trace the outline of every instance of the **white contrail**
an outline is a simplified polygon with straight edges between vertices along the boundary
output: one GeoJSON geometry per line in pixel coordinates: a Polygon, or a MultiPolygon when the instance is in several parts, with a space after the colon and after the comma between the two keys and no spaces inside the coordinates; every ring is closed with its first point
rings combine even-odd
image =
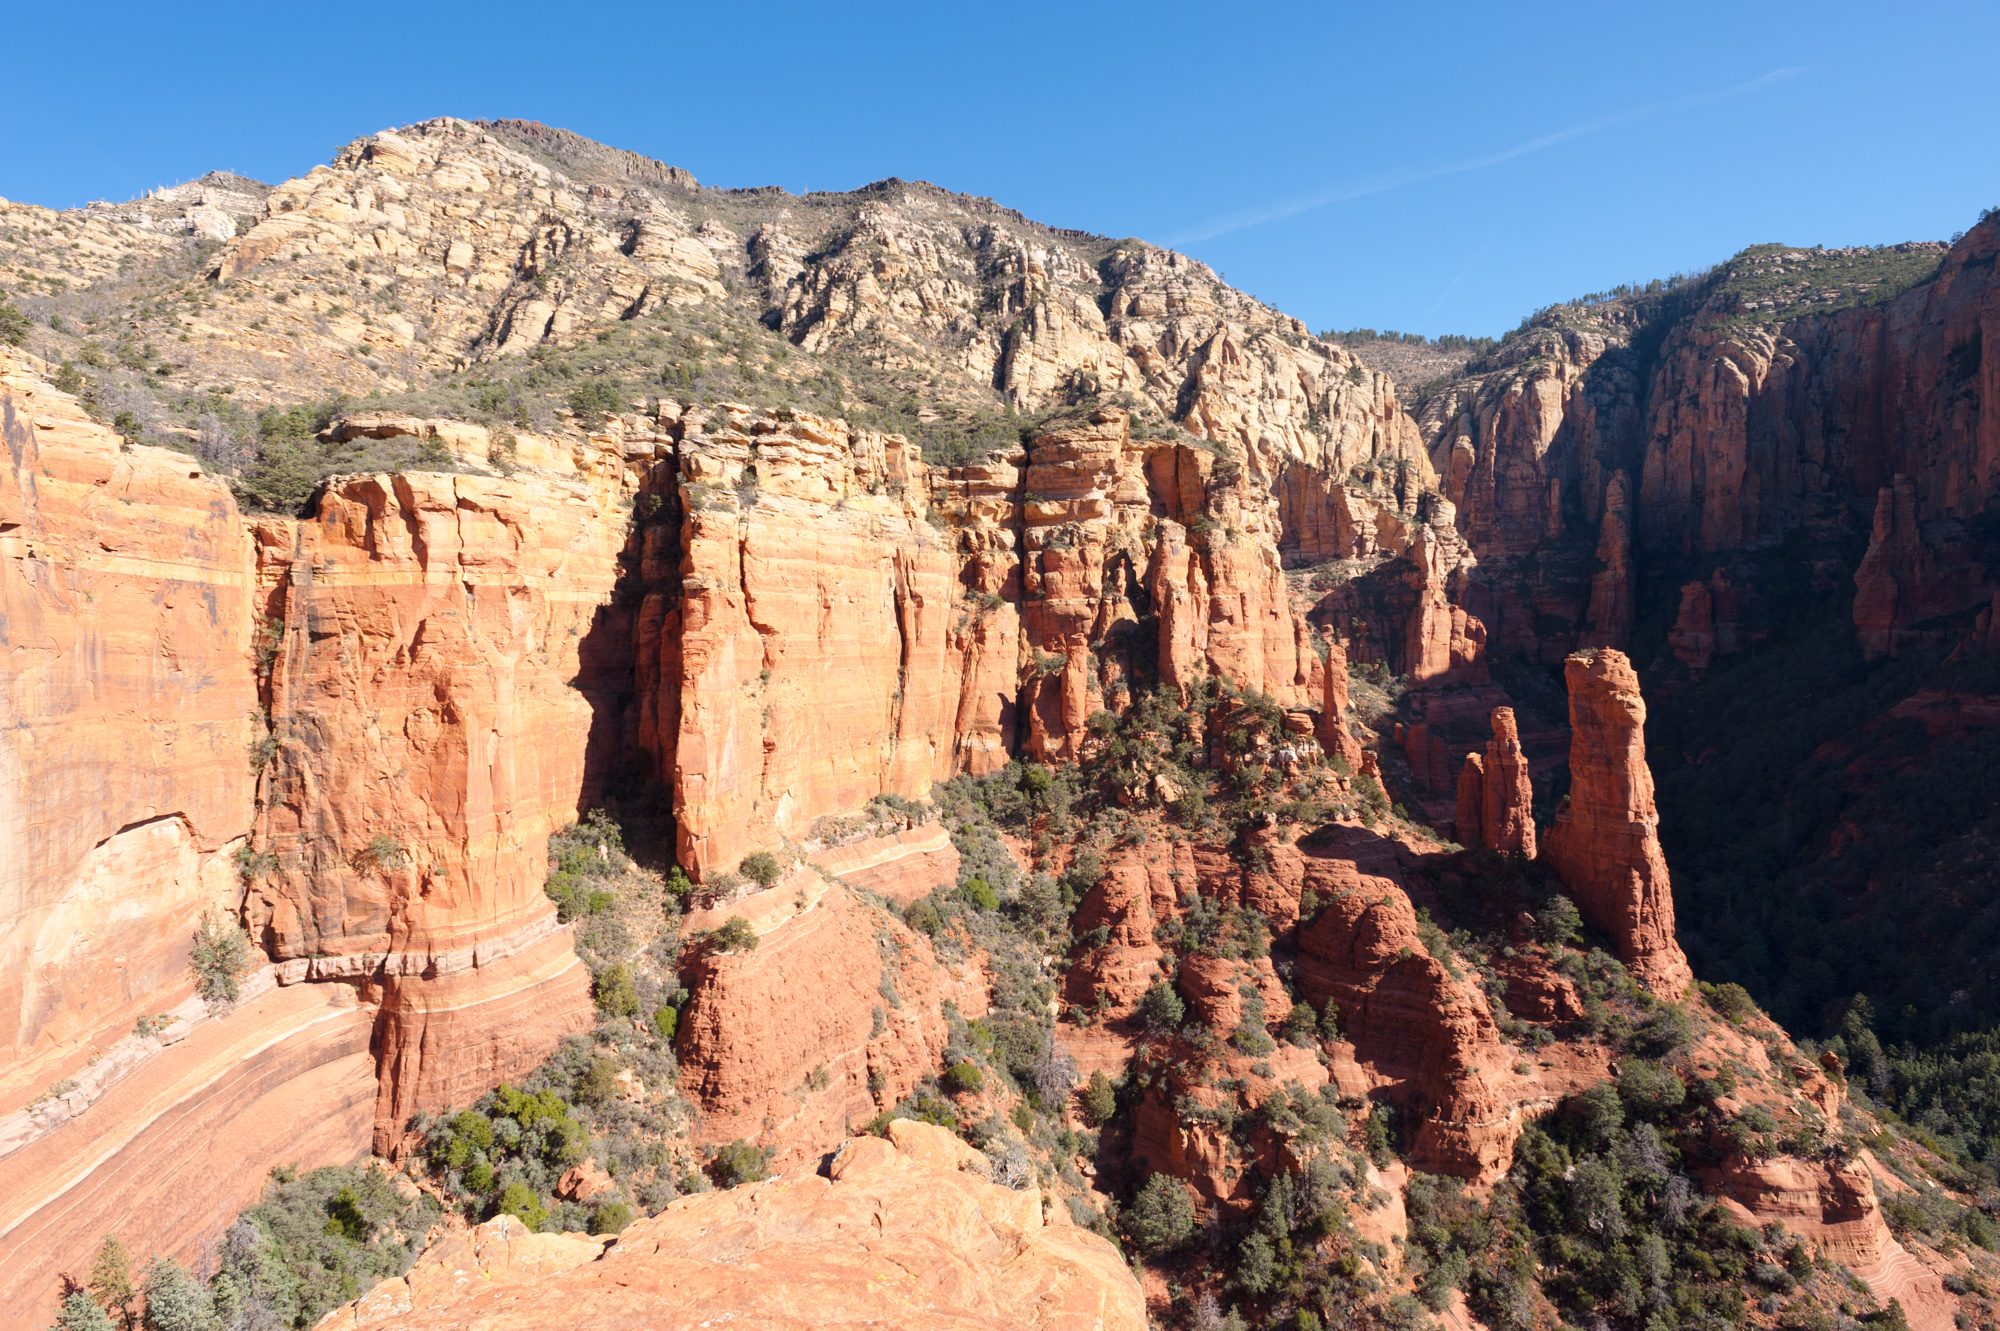
{"type": "Polygon", "coordinates": [[[1484,169],[1567,142],[1612,126],[1659,113],[1743,96],[1806,72],[1803,67],[1781,67],[1743,83],[1640,106],[1544,134],[1492,153],[1437,166],[1407,169],[1333,186],[1321,191],[1224,216],[1168,239],[1168,244],[1180,247],[1310,212],[1342,202],[1399,189],[1423,181],[1484,169]]]}

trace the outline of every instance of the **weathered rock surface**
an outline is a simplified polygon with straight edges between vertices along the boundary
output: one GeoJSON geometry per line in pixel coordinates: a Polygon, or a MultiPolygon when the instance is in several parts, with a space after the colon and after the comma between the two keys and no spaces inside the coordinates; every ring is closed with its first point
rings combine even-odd
{"type": "Polygon", "coordinates": [[[811,857],[815,866],[855,887],[905,906],[941,887],[956,885],[961,858],[942,822],[931,822],[822,849],[811,857]]]}
{"type": "MultiPolygon", "coordinates": [[[[1760,245],[1684,286],[1547,311],[1416,406],[1441,485],[1483,566],[1480,612],[1498,640],[1520,649],[1558,620],[1577,627],[1580,645],[1621,645],[1632,621],[1639,564],[1751,549],[1815,522],[1864,520],[1879,491],[1906,477],[1905,519],[1920,510],[1926,521],[1969,519],[2000,495],[2000,417],[1995,408],[1993,339],[2000,322],[2000,285],[1993,277],[2000,221],[1985,219],[1948,250],[1931,244],[1823,251],[1760,245]]],[[[1890,544],[1862,575],[1856,622],[1871,642],[1900,631],[1921,574],[1915,523],[1896,520],[1895,501],[1887,500],[1890,544]]],[[[1702,606],[1691,604],[1681,651],[1703,656],[1702,606]]]]}
{"type": "Polygon", "coordinates": [[[711,916],[742,915],[760,934],[755,949],[727,952],[699,944],[681,971],[691,994],[683,1007],[676,1039],[682,1089],[702,1108],[697,1140],[717,1144],[741,1138],[771,1147],[781,1167],[813,1161],[937,1072],[947,1035],[941,1009],[947,984],[929,941],[845,889],[801,871],[773,888],[690,921],[691,928],[709,927],[711,916]]]}
{"type": "Polygon", "coordinates": [[[255,581],[247,532],[225,487],[185,457],[160,450],[126,450],[114,433],[89,421],[78,405],[0,350],[0,423],[8,453],[0,487],[0,674],[8,720],[0,739],[0,948],[0,1114],[78,1070],[97,1050],[192,994],[187,947],[205,907],[233,905],[236,875],[230,856],[250,825],[254,787],[250,753],[257,696],[249,655],[255,581]]]}
{"type": "Polygon", "coordinates": [[[1489,1182],[1507,1170],[1522,1126],[1524,1094],[1514,1083],[1514,1054],[1502,1038],[1480,987],[1457,978],[1423,946],[1411,900],[1395,881],[1362,871],[1352,858],[1307,844],[1276,860],[1280,876],[1296,876],[1323,907],[1299,926],[1296,980],[1301,994],[1319,1006],[1331,1001],[1338,1008],[1341,1030],[1365,1072],[1364,1089],[1377,1089],[1412,1117],[1411,1163],[1415,1168],[1489,1182]]]}
{"type": "Polygon", "coordinates": [[[1324,664],[1324,687],[1314,732],[1324,752],[1331,758],[1337,758],[1353,770],[1358,770],[1362,760],[1362,745],[1353,728],[1349,661],[1345,643],[1336,636],[1326,638],[1327,654],[1324,664]]]}
{"type": "Polygon", "coordinates": [[[509,1331],[560,1325],[584,1331],[627,1327],[694,1328],[732,1322],[774,1328],[852,1327],[1008,1331],[1142,1331],[1148,1324],[1140,1286],[1111,1243],[1070,1223],[1059,1205],[1046,1218],[1039,1188],[1013,1191],[979,1177],[979,1155],[943,1129],[904,1120],[889,1125],[890,1139],[862,1138],[846,1143],[823,1176],[802,1169],[760,1184],[686,1198],[623,1231],[615,1241],[527,1233],[503,1216],[425,1255],[408,1275],[384,1285],[323,1321],[321,1331],[449,1331],[454,1328],[509,1331]]]}
{"type": "Polygon", "coordinates": [[[1219,472],[1215,453],[1180,441],[1135,438],[1126,412],[1104,409],[1042,431],[1021,452],[954,469],[929,468],[903,440],[799,413],[740,413],[671,423],[675,496],[642,537],[640,564],[648,591],[639,612],[636,740],[674,792],[679,861],[697,875],[732,866],[747,852],[804,835],[818,816],[860,807],[879,794],[918,798],[954,771],[990,771],[1018,751],[1056,762],[1078,755],[1091,713],[1124,707],[1151,676],[1182,692],[1213,676],[1303,710],[1323,703],[1324,669],[1290,600],[1275,549],[1274,503],[1237,462],[1219,472]]]}
{"type": "MultiPolygon", "coordinates": [[[[1537,848],[1531,777],[1521,746],[1514,710],[1505,707],[1493,710],[1491,722],[1493,734],[1484,755],[1475,767],[1475,755],[1467,755],[1466,772],[1476,775],[1477,808],[1476,829],[1477,843],[1499,851],[1533,859],[1537,848]]],[[[1466,816],[1467,779],[1462,774],[1459,786],[1461,817],[1466,816]]],[[[1470,845],[1466,826],[1460,825],[1460,840],[1470,845]]]]}
{"type": "Polygon", "coordinates": [[[959,712],[962,651],[954,636],[961,608],[954,556],[943,532],[927,523],[920,461],[902,440],[814,418],[759,418],[711,422],[679,447],[679,528],[646,554],[650,579],[660,585],[641,609],[640,691],[647,707],[638,742],[656,753],[662,776],[674,793],[679,860],[693,874],[734,866],[746,853],[802,832],[823,814],[858,808],[880,793],[917,797],[954,770],[953,726],[959,712]]]}
{"type": "Polygon", "coordinates": [[[0,402],[10,463],[0,482],[4,673],[15,718],[0,751],[14,789],[0,897],[0,1167],[32,1205],[0,1237],[23,1300],[35,1301],[115,1227],[135,1246],[194,1258],[279,1161],[318,1165],[393,1146],[408,1113],[464,1101],[531,1066],[591,1017],[587,980],[541,889],[548,830],[576,817],[592,725],[578,644],[609,594],[624,520],[612,499],[573,483],[424,476],[356,479],[337,486],[314,521],[245,523],[225,486],[183,454],[126,446],[10,357],[0,357],[0,402]],[[250,924],[265,996],[210,1018],[194,1000],[188,944],[209,910],[250,924]],[[32,1097],[73,1083],[80,1088],[20,1110],[32,1097]]]}
{"type": "Polygon", "coordinates": [[[134,1248],[201,1263],[240,1210],[258,1200],[275,1165],[315,1166],[352,1161],[368,1150],[378,1094],[370,1045],[375,1013],[345,985],[272,986],[266,979],[263,991],[220,1018],[169,1029],[120,1077],[72,1117],[44,1120],[11,1150],[0,1150],[0,1191],[9,1201],[0,1221],[0,1307],[24,1317],[54,1306],[61,1277],[82,1278],[103,1236],[115,1232],[134,1248]]]}
{"type": "Polygon", "coordinates": [[[1697,674],[1708,669],[1718,658],[1734,655],[1746,647],[1754,635],[1752,623],[1755,593],[1735,583],[1726,568],[1717,568],[1707,582],[1695,581],[1682,586],[1680,603],[1669,636],[1669,647],[1676,659],[1697,674]]]}
{"type": "Polygon", "coordinates": [[[271,757],[263,769],[256,847],[276,863],[249,885],[246,923],[272,957],[346,958],[385,1008],[376,1048],[383,1076],[377,1148],[390,1149],[410,1111],[454,1104],[467,1090],[527,1071],[564,1035],[589,1025],[588,979],[562,935],[551,935],[553,907],[541,890],[548,834],[576,818],[595,710],[610,706],[588,674],[582,648],[610,595],[624,521],[611,499],[570,483],[439,475],[347,479],[329,490],[312,520],[259,527],[260,572],[275,651],[269,670],[271,757]],[[493,976],[458,973],[434,989],[435,961],[459,955],[493,976]]]}
{"type": "Polygon", "coordinates": [[[1671,884],[1657,832],[1658,814],[1644,748],[1645,708],[1635,673],[1624,654],[1609,648],[1575,654],[1566,663],[1571,731],[1569,798],[1543,844],[1543,854],[1569,889],[1586,921],[1610,936],[1622,960],[1660,996],[1673,1000],[1686,991],[1693,978],[1675,937],[1671,884]]]}

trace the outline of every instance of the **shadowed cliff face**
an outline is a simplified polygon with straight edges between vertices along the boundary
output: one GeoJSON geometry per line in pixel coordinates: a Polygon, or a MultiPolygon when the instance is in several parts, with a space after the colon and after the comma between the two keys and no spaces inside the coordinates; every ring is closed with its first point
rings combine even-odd
{"type": "MultiPolygon", "coordinates": [[[[1645,578],[1706,577],[1718,561],[1819,523],[1865,532],[1878,495],[1907,477],[1905,500],[1924,521],[1964,521],[2000,497],[2000,372],[1988,350],[2000,325],[2000,285],[1994,281],[2000,219],[1985,220],[1955,244],[1826,251],[1760,246],[1682,285],[1590,306],[1554,306],[1419,403],[1416,409],[1443,492],[1455,503],[1488,587],[1473,602],[1508,649],[1552,660],[1553,621],[1574,627],[1578,645],[1628,646],[1636,617],[1674,613],[1672,605],[1637,604],[1645,578]]],[[[1905,613],[1953,612],[1981,597],[1904,591],[1905,613]]],[[[1696,603],[1687,634],[1706,636],[1696,603]]],[[[1879,605],[1897,593],[1863,587],[1879,605]]]]}

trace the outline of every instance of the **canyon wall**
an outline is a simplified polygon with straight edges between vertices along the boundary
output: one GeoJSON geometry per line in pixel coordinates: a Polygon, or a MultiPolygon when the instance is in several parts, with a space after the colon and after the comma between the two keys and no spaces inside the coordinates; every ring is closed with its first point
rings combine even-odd
{"type": "MultiPolygon", "coordinates": [[[[1277,555],[1275,502],[1227,449],[1135,435],[1128,414],[1111,408],[1076,415],[981,463],[930,468],[904,440],[803,413],[728,410],[673,420],[674,454],[640,497],[635,683],[631,744],[674,795],[678,860],[695,876],[733,868],[746,853],[804,835],[815,818],[860,807],[879,793],[917,798],[955,771],[987,772],[1019,753],[1054,762],[1076,757],[1090,716],[1159,685],[1187,694],[1209,677],[1268,693],[1288,707],[1315,709],[1327,685],[1307,624],[1293,608],[1277,555]]],[[[615,427],[628,435],[647,427],[627,419],[615,427]]]]}
{"type": "MultiPolygon", "coordinates": [[[[1801,250],[1761,245],[1698,277],[1644,293],[1551,308],[1416,407],[1440,483],[1484,568],[1467,602],[1510,649],[1536,655],[1574,630],[1569,646],[1628,646],[1642,570],[1686,568],[1705,580],[1716,557],[1769,544],[1814,523],[1864,533],[1879,495],[1897,495],[1885,537],[1908,553],[1918,542],[1913,516],[1930,525],[1974,518],[2000,497],[2000,362],[1987,352],[2000,332],[2000,218],[1987,218],[1951,246],[1907,245],[1878,250],[1801,250]]],[[[1980,601],[1979,573],[1925,593],[1912,586],[1908,557],[1884,550],[1905,569],[1900,594],[1883,570],[1862,570],[1861,634],[1875,644],[1926,616],[1958,615],[1980,601]]],[[[1701,660],[1700,625],[1690,622],[1682,650],[1701,660]]]]}
{"type": "Polygon", "coordinates": [[[127,450],[112,432],[89,421],[78,405],[0,351],[0,421],[9,455],[0,483],[0,640],[9,722],[0,738],[0,780],[8,792],[0,827],[0,1114],[17,1109],[45,1087],[77,1072],[92,1052],[191,995],[187,943],[204,908],[232,903],[235,873],[230,854],[249,830],[254,794],[250,755],[258,706],[250,653],[256,582],[248,533],[225,486],[187,458],[157,450],[127,450]]]}
{"type": "Polygon", "coordinates": [[[610,594],[626,518],[615,496],[573,482],[440,476],[358,477],[333,486],[312,519],[245,521],[225,486],[183,454],[128,446],[17,360],[0,358],[0,413],[10,454],[0,509],[5,676],[16,725],[0,745],[10,788],[1,901],[0,1187],[23,1204],[0,1231],[7,1305],[24,1307],[114,1230],[138,1247],[196,1260],[277,1163],[319,1164],[395,1147],[410,1113],[460,1103],[538,1063],[561,1035],[591,1022],[587,979],[541,888],[548,831],[575,818],[594,719],[579,649],[610,594]],[[203,916],[249,926],[252,962],[240,1003],[212,1012],[195,996],[189,946],[203,916]]]}

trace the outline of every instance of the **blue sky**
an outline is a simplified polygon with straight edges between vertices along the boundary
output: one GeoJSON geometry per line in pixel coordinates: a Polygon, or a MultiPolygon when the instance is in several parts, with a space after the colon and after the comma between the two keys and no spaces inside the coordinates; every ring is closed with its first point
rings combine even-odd
{"type": "Polygon", "coordinates": [[[353,0],[337,5],[23,5],[11,12],[0,196],[55,206],[128,196],[218,167],[273,180],[304,172],[355,136],[438,114],[535,118],[687,167],[706,183],[838,190],[894,174],[992,197],[1043,221],[1177,246],[1315,328],[1359,326],[1497,334],[1540,304],[1626,281],[1706,266],[1753,242],[1846,244],[1947,237],[2000,197],[2000,5],[1987,0],[1870,4],[1544,3],[1066,4],[430,5],[353,0]]]}

